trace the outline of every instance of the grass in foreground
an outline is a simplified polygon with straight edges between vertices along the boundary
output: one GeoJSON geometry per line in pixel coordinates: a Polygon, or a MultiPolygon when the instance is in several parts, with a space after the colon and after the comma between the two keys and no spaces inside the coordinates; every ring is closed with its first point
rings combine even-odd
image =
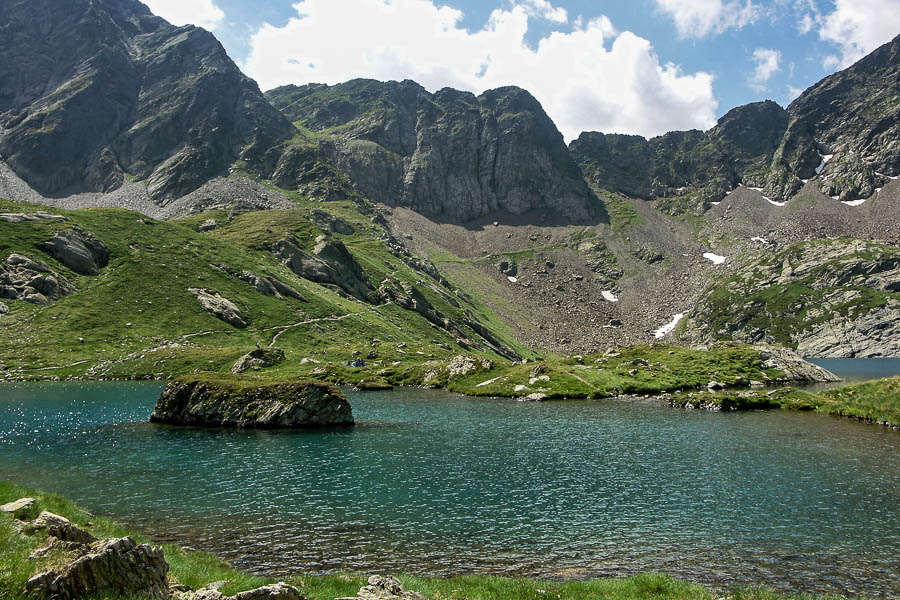
{"type": "MultiPolygon", "coordinates": [[[[565,582],[480,575],[438,578],[399,576],[405,588],[422,593],[431,600],[588,600],[592,599],[621,600],[713,600],[722,596],[697,585],[679,581],[662,574],[647,573],[624,579],[597,579],[565,582]]],[[[30,600],[24,591],[25,582],[32,576],[62,562],[62,555],[53,555],[33,561],[27,559],[30,552],[44,545],[45,539],[41,537],[22,537],[13,529],[11,516],[0,514],[0,598],[7,600],[30,600]]],[[[208,553],[183,551],[179,546],[169,544],[163,546],[170,569],[170,577],[195,589],[214,581],[227,581],[222,593],[229,595],[273,582],[273,579],[246,574],[230,567],[227,563],[208,553]]],[[[89,530],[99,538],[131,535],[140,542],[148,543],[147,537],[129,530],[108,519],[91,515],[72,502],[58,495],[25,489],[8,482],[0,482],[0,504],[26,496],[36,498],[40,509],[56,513],[89,530]]],[[[310,600],[331,600],[338,597],[354,596],[368,577],[358,574],[336,574],[332,575],[297,575],[284,580],[297,587],[310,600]]],[[[751,588],[733,590],[725,597],[736,600],[780,600],[790,598],[805,599],[809,596],[787,596],[760,589],[751,588]]]]}

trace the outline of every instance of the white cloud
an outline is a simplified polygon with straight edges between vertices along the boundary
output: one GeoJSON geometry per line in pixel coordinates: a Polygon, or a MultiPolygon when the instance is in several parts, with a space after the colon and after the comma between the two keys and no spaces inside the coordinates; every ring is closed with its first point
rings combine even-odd
{"type": "Polygon", "coordinates": [[[223,11],[211,0],[142,0],[151,10],[155,14],[178,26],[190,24],[213,30],[223,22],[225,16],[223,11]]]}
{"type": "Polygon", "coordinates": [[[840,54],[827,57],[824,62],[826,68],[847,67],[900,33],[900,0],[835,0],[834,11],[819,18],[819,39],[837,44],[840,54]]]}
{"type": "Polygon", "coordinates": [[[680,36],[686,38],[701,38],[711,34],[719,34],[729,29],[740,29],[749,24],[753,23],[764,14],[762,8],[751,0],[734,0],[727,2],[720,0],[655,0],[658,8],[673,19],[680,36]]]}
{"type": "Polygon", "coordinates": [[[760,92],[766,90],[768,82],[775,73],[780,71],[781,54],[778,50],[763,48],[758,48],[753,53],[752,59],[756,66],[748,78],[748,85],[753,89],[760,92]]]}
{"type": "Polygon", "coordinates": [[[568,15],[566,9],[552,6],[548,0],[524,0],[521,5],[530,16],[535,16],[543,18],[556,23],[566,23],[568,20],[568,15]]]}
{"type": "Polygon", "coordinates": [[[533,93],[568,140],[587,130],[655,135],[674,129],[707,128],[715,124],[716,101],[712,89],[712,75],[702,72],[687,74],[674,64],[661,64],[650,43],[630,32],[617,33],[607,17],[593,19],[585,24],[582,20],[542,38],[534,49],[525,44],[525,34],[536,7],[552,8],[549,3],[536,1],[495,10],[483,30],[468,31],[459,24],[464,14],[449,6],[436,6],[432,0],[303,0],[293,5],[298,14],[281,28],[266,24],[252,37],[251,52],[242,66],[265,90],[279,85],[315,82],[334,84],[356,77],[390,80],[413,79],[432,91],[447,86],[479,93],[498,86],[517,85],[533,93]]]}

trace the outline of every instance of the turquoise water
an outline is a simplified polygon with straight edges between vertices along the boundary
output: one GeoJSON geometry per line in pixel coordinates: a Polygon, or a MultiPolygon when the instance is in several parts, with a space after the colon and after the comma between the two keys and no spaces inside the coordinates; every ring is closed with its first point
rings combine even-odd
{"type": "Polygon", "coordinates": [[[359,426],[350,429],[297,432],[215,431],[151,425],[146,420],[162,387],[156,383],[0,385],[0,478],[65,494],[95,512],[141,527],[155,538],[213,551],[249,570],[279,575],[299,571],[345,570],[439,574],[490,572],[558,577],[624,574],[654,569],[723,589],[738,583],[758,583],[785,589],[900,596],[900,432],[826,416],[775,411],[726,414],[678,410],[655,404],[614,401],[534,403],[470,398],[419,390],[349,395],[359,426]]]}
{"type": "Polygon", "coordinates": [[[808,358],[808,360],[834,373],[849,382],[854,382],[900,375],[900,358],[894,357],[859,359],[851,358],[808,358]]]}

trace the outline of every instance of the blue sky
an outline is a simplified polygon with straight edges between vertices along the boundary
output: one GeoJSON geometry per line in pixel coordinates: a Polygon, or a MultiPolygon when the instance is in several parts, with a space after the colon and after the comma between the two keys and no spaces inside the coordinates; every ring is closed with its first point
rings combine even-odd
{"type": "Polygon", "coordinates": [[[233,59],[265,90],[280,84],[318,82],[333,84],[354,77],[416,80],[432,91],[447,86],[479,92],[498,85],[519,85],[532,91],[569,140],[584,130],[656,135],[672,129],[707,128],[731,107],[770,98],[785,106],[803,89],[900,34],[900,0],[253,0],[144,0],[153,11],[177,24],[193,23],[213,30],[233,59]]]}

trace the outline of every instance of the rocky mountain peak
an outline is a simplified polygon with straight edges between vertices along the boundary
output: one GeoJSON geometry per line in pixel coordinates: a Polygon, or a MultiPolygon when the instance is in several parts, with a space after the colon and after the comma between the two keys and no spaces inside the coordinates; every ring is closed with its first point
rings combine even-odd
{"type": "Polygon", "coordinates": [[[264,150],[293,134],[291,124],[267,103],[254,82],[243,75],[210,33],[195,27],[173,27],[136,0],[25,0],[0,3],[0,23],[5,23],[0,38],[0,51],[5,59],[0,67],[0,155],[18,175],[43,194],[57,195],[80,191],[109,191],[122,185],[126,177],[147,181],[151,196],[160,202],[190,192],[208,179],[224,172],[234,159],[258,160],[264,150]]]}
{"type": "MultiPolygon", "coordinates": [[[[477,97],[473,93],[446,88],[432,94],[414,82],[381,82],[359,79],[333,86],[287,86],[268,92],[267,98],[290,119],[321,135],[316,150],[339,171],[345,173],[362,196],[394,206],[406,206],[433,218],[464,223],[499,211],[520,214],[537,209],[551,210],[565,218],[582,221],[606,218],[603,206],[589,190],[567,150],[561,134],[533,96],[521,88],[509,87],[488,91],[477,97]]],[[[287,162],[310,161],[308,139],[286,149],[275,173],[296,173],[287,162]]],[[[288,187],[305,185],[299,174],[297,180],[280,179],[288,187]]]]}

